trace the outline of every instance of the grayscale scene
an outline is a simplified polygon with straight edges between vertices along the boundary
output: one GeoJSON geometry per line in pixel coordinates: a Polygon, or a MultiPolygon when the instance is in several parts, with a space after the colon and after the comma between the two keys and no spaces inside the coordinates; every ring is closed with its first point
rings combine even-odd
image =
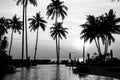
{"type": "Polygon", "coordinates": [[[119,48],[120,42],[120,0],[0,0],[0,80],[120,80],[120,46],[119,48]]]}

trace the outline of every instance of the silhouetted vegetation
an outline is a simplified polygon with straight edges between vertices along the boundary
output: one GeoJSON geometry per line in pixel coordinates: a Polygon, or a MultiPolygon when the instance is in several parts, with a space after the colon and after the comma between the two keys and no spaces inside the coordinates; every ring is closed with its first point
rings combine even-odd
{"type": "Polygon", "coordinates": [[[28,2],[31,2],[29,3],[35,6],[37,6],[37,1],[35,0],[17,0],[16,5],[22,4],[23,6],[23,28],[22,35],[23,33],[22,38],[22,60],[24,57],[24,37],[25,35],[25,39],[26,43],[25,41],[26,45],[26,50],[25,48],[26,54],[26,60],[29,56],[28,55],[28,48],[27,35],[27,10],[28,2]],[[24,36],[24,32],[25,30],[25,34],[24,36]],[[24,29],[24,27],[25,27],[25,28],[24,29]]]}
{"type": "Polygon", "coordinates": [[[103,57],[102,56],[102,55],[100,43],[100,38],[102,42],[105,47],[104,51],[104,55],[106,55],[108,52],[108,48],[111,44],[111,43],[115,41],[115,37],[114,39],[113,34],[120,34],[120,25],[118,23],[120,22],[120,18],[116,18],[115,12],[111,9],[108,13],[105,13],[105,15],[102,15],[98,17],[94,17],[94,15],[91,15],[87,16],[87,22],[85,24],[81,25],[84,29],[82,30],[81,35],[82,35],[81,38],[82,40],[84,37],[85,41],[85,42],[89,40],[90,42],[90,43],[94,40],[99,54],[99,56],[103,57]]]}
{"type": "Polygon", "coordinates": [[[8,37],[4,36],[3,40],[0,41],[0,65],[9,65],[12,59],[12,57],[7,54],[7,52],[6,48],[8,47],[8,43],[7,38],[8,37]]]}
{"type": "Polygon", "coordinates": [[[20,21],[20,18],[17,18],[17,15],[14,15],[12,19],[8,19],[9,27],[8,28],[12,29],[11,38],[11,40],[9,50],[9,54],[10,56],[12,44],[13,40],[13,32],[16,32],[14,33],[19,32],[17,33],[21,34],[20,30],[22,30],[22,21],[20,21]]]}
{"type": "Polygon", "coordinates": [[[36,58],[37,48],[38,42],[38,38],[39,28],[40,26],[42,30],[45,31],[46,27],[45,23],[47,23],[43,18],[42,16],[41,18],[40,12],[35,14],[37,15],[32,17],[34,18],[30,18],[27,20],[32,21],[30,23],[30,27],[28,27],[32,29],[30,31],[34,30],[35,32],[37,29],[36,40],[35,50],[34,57],[34,61],[36,58]]]}
{"type": "MultiPolygon", "coordinates": [[[[67,17],[67,13],[65,12],[69,9],[64,5],[62,4],[65,2],[58,0],[50,0],[53,2],[51,3],[47,6],[47,10],[46,15],[49,17],[47,18],[51,17],[52,21],[55,17],[55,22],[54,27],[55,27],[59,26],[56,24],[60,23],[58,21],[58,19],[61,15],[63,21],[66,15],[67,17]]],[[[57,62],[59,65],[59,61],[60,49],[60,36],[58,35],[55,36],[56,44],[56,50],[57,58],[57,62]]],[[[57,29],[57,28],[56,27],[56,29],[57,29]]]]}

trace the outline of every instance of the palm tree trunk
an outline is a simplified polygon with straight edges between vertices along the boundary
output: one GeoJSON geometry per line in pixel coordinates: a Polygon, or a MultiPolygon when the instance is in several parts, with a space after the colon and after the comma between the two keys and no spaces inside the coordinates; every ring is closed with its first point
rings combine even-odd
{"type": "MultiPolygon", "coordinates": [[[[58,37],[58,34],[56,37],[56,48],[57,60],[57,64],[59,64],[59,54],[58,43],[58,39],[57,41],[58,37]]],[[[58,17],[56,12],[56,14],[55,25],[58,25],[57,24],[57,19],[58,17]]],[[[54,26],[56,27],[58,26],[54,26]]]]}
{"type": "Polygon", "coordinates": [[[60,59],[60,37],[58,35],[58,62],[60,59]]]}
{"type": "Polygon", "coordinates": [[[104,55],[105,55],[105,59],[106,59],[106,55],[108,50],[109,41],[107,35],[106,37],[105,44],[104,55]]]}
{"type": "Polygon", "coordinates": [[[56,38],[56,50],[57,62],[58,65],[58,42],[57,44],[58,40],[57,42],[57,36],[56,38]]]}
{"type": "Polygon", "coordinates": [[[84,40],[83,51],[83,64],[85,61],[85,38],[84,40]]]}
{"type": "Polygon", "coordinates": [[[38,41],[38,37],[39,27],[37,30],[36,38],[36,42],[35,49],[34,60],[36,59],[37,47],[38,41]]]}
{"type": "Polygon", "coordinates": [[[84,39],[83,50],[83,64],[85,61],[85,37],[84,39]]]}
{"type": "Polygon", "coordinates": [[[106,53],[108,53],[109,41],[110,40],[107,40],[106,51],[106,53]]]}
{"type": "Polygon", "coordinates": [[[106,55],[106,51],[107,39],[107,35],[105,38],[105,44],[104,55],[106,55]]]}
{"type": "Polygon", "coordinates": [[[10,56],[12,44],[13,38],[13,30],[12,28],[11,39],[9,51],[9,56],[10,56]]]}
{"type": "Polygon", "coordinates": [[[96,46],[100,57],[100,52],[97,41],[98,40],[94,39],[96,46]]]}
{"type": "Polygon", "coordinates": [[[22,61],[24,58],[24,11],[25,13],[24,8],[24,3],[23,6],[23,24],[22,37],[22,61]]]}
{"type": "Polygon", "coordinates": [[[98,46],[99,50],[99,54],[101,57],[101,49],[99,39],[97,36],[98,46]]]}
{"type": "Polygon", "coordinates": [[[25,5],[25,26],[26,38],[26,59],[28,59],[28,43],[27,40],[28,42],[27,37],[27,5],[25,5]]]}

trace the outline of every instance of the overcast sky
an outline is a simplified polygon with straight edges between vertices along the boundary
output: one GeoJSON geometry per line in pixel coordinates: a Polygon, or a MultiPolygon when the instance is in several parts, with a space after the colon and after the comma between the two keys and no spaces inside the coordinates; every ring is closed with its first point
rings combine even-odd
{"type": "MultiPolygon", "coordinates": [[[[65,4],[68,8],[67,15],[68,13],[68,15],[63,22],[63,26],[69,29],[68,32],[70,33],[67,35],[67,39],[63,39],[61,42],[61,48],[66,50],[67,51],[66,53],[64,50],[61,50],[61,57],[68,57],[68,53],[67,52],[75,52],[78,51],[77,53],[72,56],[82,57],[82,54],[83,40],[80,39],[80,35],[79,35],[82,29],[79,25],[84,24],[86,21],[86,15],[93,15],[98,16],[107,12],[111,9],[112,9],[117,12],[116,13],[117,17],[120,17],[120,2],[112,2],[109,0],[61,0],[64,1],[64,6],[65,4]]],[[[46,13],[46,9],[47,5],[52,1],[50,0],[37,0],[38,6],[36,7],[31,6],[33,5],[28,5],[28,16],[29,18],[36,14],[35,13],[40,11],[41,13],[41,14],[48,23],[46,24],[47,26],[46,31],[44,32],[40,29],[39,35],[38,50],[37,54],[37,58],[54,58],[56,57],[55,48],[55,42],[50,36],[50,28],[54,22],[54,20],[52,21],[51,19],[47,19],[46,13]]],[[[0,17],[4,16],[7,18],[11,18],[16,14],[22,19],[22,5],[16,6],[16,2],[13,1],[15,0],[0,0],[0,17]]],[[[21,58],[21,34],[20,36],[17,32],[16,34],[14,34],[13,44],[11,54],[14,58],[21,58]]],[[[28,30],[28,46],[29,54],[32,58],[33,57],[35,44],[36,36],[36,32],[30,32],[30,30],[28,30]]],[[[120,57],[120,51],[119,47],[120,43],[120,35],[114,35],[116,40],[114,44],[113,42],[109,50],[113,48],[114,56],[120,57]]],[[[97,52],[94,42],[91,44],[90,45],[88,41],[86,44],[86,53],[90,52],[92,56],[92,53],[97,52]]],[[[9,30],[8,39],[10,41],[11,30],[9,30]]]]}

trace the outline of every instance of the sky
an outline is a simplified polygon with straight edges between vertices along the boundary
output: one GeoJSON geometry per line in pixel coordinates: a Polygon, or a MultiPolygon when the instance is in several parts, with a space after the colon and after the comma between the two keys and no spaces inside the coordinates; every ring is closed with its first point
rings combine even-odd
{"type": "MultiPolygon", "coordinates": [[[[116,12],[117,17],[120,17],[120,2],[111,2],[111,0],[62,0],[60,1],[64,1],[64,6],[65,4],[68,8],[68,10],[67,12],[68,16],[64,19],[63,24],[64,27],[68,28],[68,30],[67,39],[65,39],[61,40],[61,52],[60,57],[63,58],[68,58],[68,53],[71,52],[73,57],[82,57],[82,54],[83,40],[80,39],[80,32],[82,31],[82,27],[81,29],[80,25],[85,23],[86,21],[86,16],[89,15],[99,16],[112,9],[116,12]],[[74,53],[75,52],[77,53],[74,53]]],[[[53,40],[50,36],[50,28],[55,21],[50,19],[51,18],[47,19],[46,11],[47,4],[48,6],[51,1],[52,0],[37,0],[38,5],[37,7],[33,7],[33,5],[28,5],[28,18],[29,18],[36,14],[35,13],[40,11],[41,13],[41,14],[47,22],[47,27],[45,31],[42,31],[42,29],[40,29],[39,34],[37,57],[38,58],[56,58],[56,55],[55,40],[53,40]]],[[[22,5],[16,6],[16,2],[13,0],[0,0],[0,17],[4,16],[4,17],[8,18],[12,18],[15,14],[22,19],[22,5]]],[[[17,33],[15,33],[13,39],[13,43],[12,47],[11,54],[13,57],[14,58],[21,58],[21,54],[22,48],[21,50],[22,44],[22,36],[17,33]]],[[[34,55],[36,36],[36,32],[32,31],[31,33],[29,28],[28,30],[28,48],[29,56],[31,57],[35,56],[34,55]]],[[[116,39],[114,44],[113,42],[109,48],[109,50],[113,49],[114,55],[115,57],[119,58],[120,56],[120,51],[119,47],[120,41],[120,35],[114,35],[115,39],[116,39]]],[[[90,53],[91,57],[94,52],[97,52],[97,50],[94,42],[93,41],[90,45],[89,42],[86,42],[86,53],[90,53]]],[[[11,34],[11,30],[7,31],[10,32],[6,35],[8,38],[9,43],[10,45],[11,34]]],[[[101,46],[103,52],[103,46],[101,46]]],[[[29,26],[29,21],[28,23],[28,28],[29,26]]],[[[7,51],[9,49],[9,45],[8,47],[7,51]]],[[[62,21],[60,18],[59,21],[62,21]]]]}

